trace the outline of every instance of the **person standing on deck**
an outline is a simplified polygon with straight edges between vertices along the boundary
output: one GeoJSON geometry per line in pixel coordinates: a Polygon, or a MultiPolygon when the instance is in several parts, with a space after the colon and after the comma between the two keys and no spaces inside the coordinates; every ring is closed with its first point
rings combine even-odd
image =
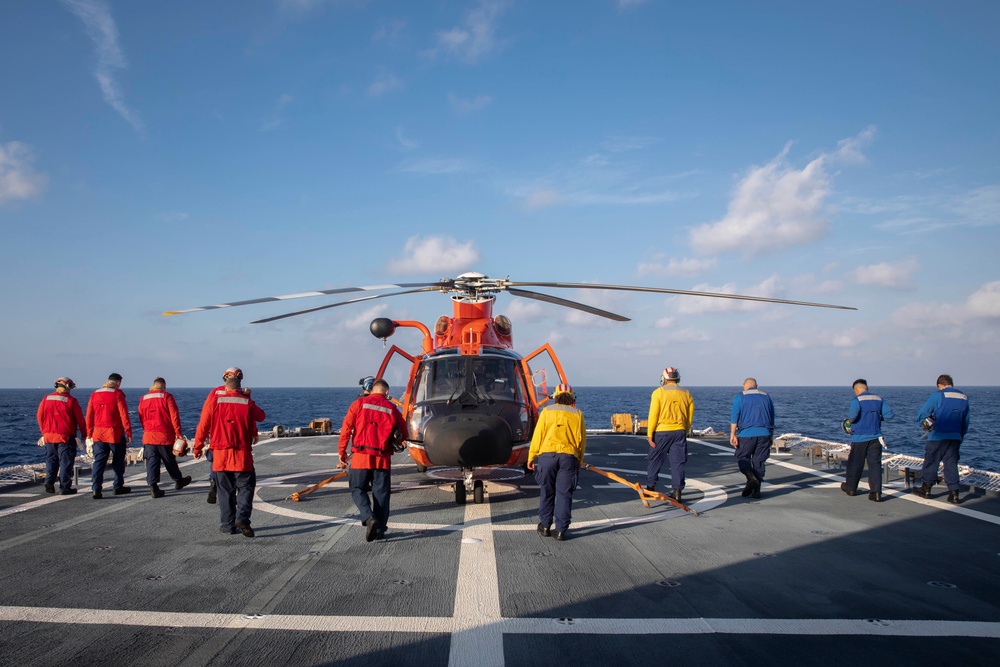
{"type": "Polygon", "coordinates": [[[104,473],[110,456],[114,475],[113,490],[115,496],[129,493],[132,489],[124,484],[127,446],[132,442],[132,429],[125,394],[120,388],[123,377],[117,373],[111,373],[103,387],[94,391],[88,403],[86,417],[88,441],[92,441],[94,459],[92,469],[92,491],[94,499],[101,499],[104,473]]]}
{"type": "Polygon", "coordinates": [[[60,377],[54,382],[55,392],[44,397],[39,406],[36,415],[45,449],[46,466],[45,489],[47,493],[55,493],[55,482],[58,474],[61,495],[69,495],[77,493],[77,488],[72,488],[73,470],[78,445],[75,437],[78,431],[82,438],[86,436],[87,427],[81,407],[76,398],[69,395],[76,385],[70,378],[60,377]]]}
{"type": "Polygon", "coordinates": [[[571,519],[572,496],[577,485],[580,465],[583,461],[586,447],[586,426],[583,414],[576,406],[575,393],[569,384],[559,384],[554,391],[554,403],[541,411],[532,435],[527,464],[528,470],[533,470],[540,489],[538,533],[543,536],[550,536],[553,516],[555,520],[555,539],[564,542],[571,519]]]}
{"type": "Polygon", "coordinates": [[[406,423],[400,411],[388,397],[389,385],[383,378],[374,380],[371,395],[359,397],[351,407],[357,406],[357,410],[348,414],[344,421],[338,444],[340,467],[347,467],[350,460],[348,480],[353,500],[359,511],[367,542],[383,538],[386,530],[390,507],[391,487],[391,457],[395,451],[409,437],[406,423]],[[350,458],[347,451],[349,441],[351,452],[350,458]]]}
{"type": "Polygon", "coordinates": [[[741,494],[744,497],[760,498],[760,489],[765,473],[765,462],[769,457],[773,438],[774,424],[774,407],[770,395],[759,389],[755,378],[746,378],[743,384],[743,391],[735,396],[732,403],[730,444],[736,449],[735,454],[740,472],[746,476],[748,482],[741,494]]]}
{"type": "Polygon", "coordinates": [[[854,397],[850,405],[847,421],[850,425],[851,446],[846,467],[845,482],[841,484],[841,489],[849,496],[855,495],[866,461],[868,468],[869,500],[881,502],[882,470],[882,453],[883,441],[881,433],[881,424],[883,420],[892,419],[894,415],[888,405],[881,397],[869,392],[866,380],[858,378],[853,384],[854,397]]]}
{"type": "Polygon", "coordinates": [[[960,446],[969,428],[970,422],[970,414],[968,396],[954,388],[952,376],[943,373],[937,380],[937,391],[932,394],[917,414],[917,425],[924,426],[925,420],[929,420],[926,428],[929,428],[922,470],[922,484],[919,489],[914,487],[914,493],[929,499],[932,486],[937,480],[938,463],[943,463],[944,480],[949,490],[947,502],[959,505],[959,481],[958,466],[960,446]]]}
{"type": "Polygon", "coordinates": [[[160,478],[161,463],[175,483],[175,489],[180,490],[192,482],[191,476],[182,476],[173,451],[175,441],[183,438],[181,422],[175,398],[166,389],[165,380],[161,377],[156,377],[148,393],[141,398],[138,408],[138,413],[143,429],[144,458],[146,462],[147,482],[152,498],[159,498],[165,495],[158,485],[160,478]]]}
{"type": "MultiPolygon", "coordinates": [[[[217,474],[213,468],[209,474],[209,490],[207,496],[207,504],[216,504],[218,492],[217,478],[217,474]]],[[[210,392],[203,406],[203,411],[214,395],[223,395],[227,391],[225,384],[217,387],[210,392]]],[[[240,369],[234,367],[229,367],[223,374],[224,383],[230,375],[234,376],[238,373],[243,373],[240,369]]],[[[210,448],[205,454],[207,460],[211,465],[214,456],[210,448]]],[[[251,388],[243,386],[242,391],[245,396],[250,397],[252,393],[251,388]]]]}
{"type": "Polygon", "coordinates": [[[679,371],[673,367],[666,367],[661,376],[661,387],[652,392],[648,417],[648,441],[650,449],[648,456],[648,464],[646,488],[654,491],[664,460],[669,460],[671,471],[671,496],[679,502],[685,483],[685,465],[687,458],[687,437],[692,427],[694,411],[694,402],[691,393],[679,386],[680,378],[679,371]]]}
{"type": "Polygon", "coordinates": [[[207,437],[212,455],[212,469],[217,476],[220,516],[220,532],[227,534],[241,533],[250,539],[256,535],[251,525],[252,506],[256,480],[252,449],[257,440],[257,423],[265,419],[266,415],[245,392],[242,387],[243,372],[238,368],[229,368],[224,373],[224,391],[212,390],[205,401],[195,436],[194,457],[200,459],[207,437]]]}

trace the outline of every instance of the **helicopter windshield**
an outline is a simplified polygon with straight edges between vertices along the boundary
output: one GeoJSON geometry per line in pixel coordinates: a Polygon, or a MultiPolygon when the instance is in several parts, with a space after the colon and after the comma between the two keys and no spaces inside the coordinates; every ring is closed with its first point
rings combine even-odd
{"type": "Polygon", "coordinates": [[[418,403],[429,401],[452,401],[468,391],[479,400],[523,402],[521,385],[516,380],[517,376],[515,360],[501,357],[464,357],[452,356],[427,360],[422,364],[415,382],[414,401],[418,403]]]}

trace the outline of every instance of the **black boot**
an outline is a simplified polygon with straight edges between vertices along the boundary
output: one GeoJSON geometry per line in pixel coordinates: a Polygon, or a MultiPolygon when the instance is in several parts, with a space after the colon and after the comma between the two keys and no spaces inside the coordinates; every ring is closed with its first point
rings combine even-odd
{"type": "Polygon", "coordinates": [[[741,494],[742,497],[747,497],[752,494],[757,483],[755,475],[752,471],[744,471],[744,475],[747,477],[747,482],[741,494]]]}
{"type": "Polygon", "coordinates": [[[150,486],[150,494],[154,499],[163,497],[166,493],[160,489],[156,483],[148,485],[150,486]]]}
{"type": "Polygon", "coordinates": [[[217,504],[217,484],[216,480],[209,480],[209,490],[207,498],[207,503],[212,504],[217,504]]]}
{"type": "Polygon", "coordinates": [[[930,498],[930,493],[932,488],[932,484],[924,482],[918,489],[915,485],[912,489],[913,492],[919,496],[926,498],[930,498]]]}
{"type": "Polygon", "coordinates": [[[671,495],[674,500],[678,502],[682,501],[681,500],[681,489],[676,488],[672,490],[671,495]]]}
{"type": "Polygon", "coordinates": [[[956,504],[956,505],[960,503],[958,491],[949,490],[947,498],[947,502],[952,504],[956,504]]]}
{"type": "Polygon", "coordinates": [[[540,522],[539,522],[536,528],[537,532],[542,536],[548,537],[551,533],[551,525],[546,525],[540,522]]]}
{"type": "Polygon", "coordinates": [[[175,489],[180,490],[182,489],[192,482],[191,476],[185,476],[181,478],[176,480],[175,481],[175,489]]]}

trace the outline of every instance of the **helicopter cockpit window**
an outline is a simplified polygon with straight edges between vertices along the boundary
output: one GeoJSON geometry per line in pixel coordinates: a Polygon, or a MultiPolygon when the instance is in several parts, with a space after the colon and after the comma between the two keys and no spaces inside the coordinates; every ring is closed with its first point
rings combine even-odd
{"type": "Polygon", "coordinates": [[[414,398],[415,402],[434,400],[451,400],[464,391],[466,382],[466,360],[459,358],[429,360],[423,364],[416,379],[416,391],[414,398]]]}
{"type": "Polygon", "coordinates": [[[517,381],[515,361],[510,359],[502,359],[456,357],[452,358],[427,360],[421,367],[415,380],[414,401],[454,400],[467,391],[478,399],[523,402],[522,387],[517,381]]]}
{"type": "Polygon", "coordinates": [[[516,380],[515,363],[512,359],[496,358],[481,358],[472,361],[473,369],[473,376],[476,392],[493,400],[521,402],[520,387],[516,380]]]}

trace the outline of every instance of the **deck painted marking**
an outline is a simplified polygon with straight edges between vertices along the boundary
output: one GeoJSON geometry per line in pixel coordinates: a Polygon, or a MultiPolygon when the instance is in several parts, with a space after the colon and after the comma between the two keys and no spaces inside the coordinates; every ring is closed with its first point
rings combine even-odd
{"type": "MultiPolygon", "coordinates": [[[[761,634],[831,636],[972,637],[1000,639],[1000,623],[968,621],[885,619],[884,624],[873,624],[861,619],[769,619],[747,618],[593,619],[575,618],[572,625],[559,624],[555,618],[506,618],[492,624],[497,633],[524,634],[634,635],[655,634],[722,634],[755,636],[761,634]]],[[[11,606],[0,606],[0,622],[30,622],[75,625],[104,625],[281,631],[328,632],[394,632],[446,634],[455,628],[455,619],[447,617],[415,617],[288,615],[278,614],[252,618],[245,614],[161,612],[157,611],[11,606]]],[[[502,649],[495,657],[502,662],[477,663],[503,665],[502,649]]]]}
{"type": "Polygon", "coordinates": [[[459,667],[469,664],[470,657],[475,655],[475,664],[484,667],[504,667],[503,634],[500,624],[501,619],[498,569],[492,529],[490,502],[465,505],[464,520],[466,527],[462,532],[451,633],[449,667],[459,667]]]}

